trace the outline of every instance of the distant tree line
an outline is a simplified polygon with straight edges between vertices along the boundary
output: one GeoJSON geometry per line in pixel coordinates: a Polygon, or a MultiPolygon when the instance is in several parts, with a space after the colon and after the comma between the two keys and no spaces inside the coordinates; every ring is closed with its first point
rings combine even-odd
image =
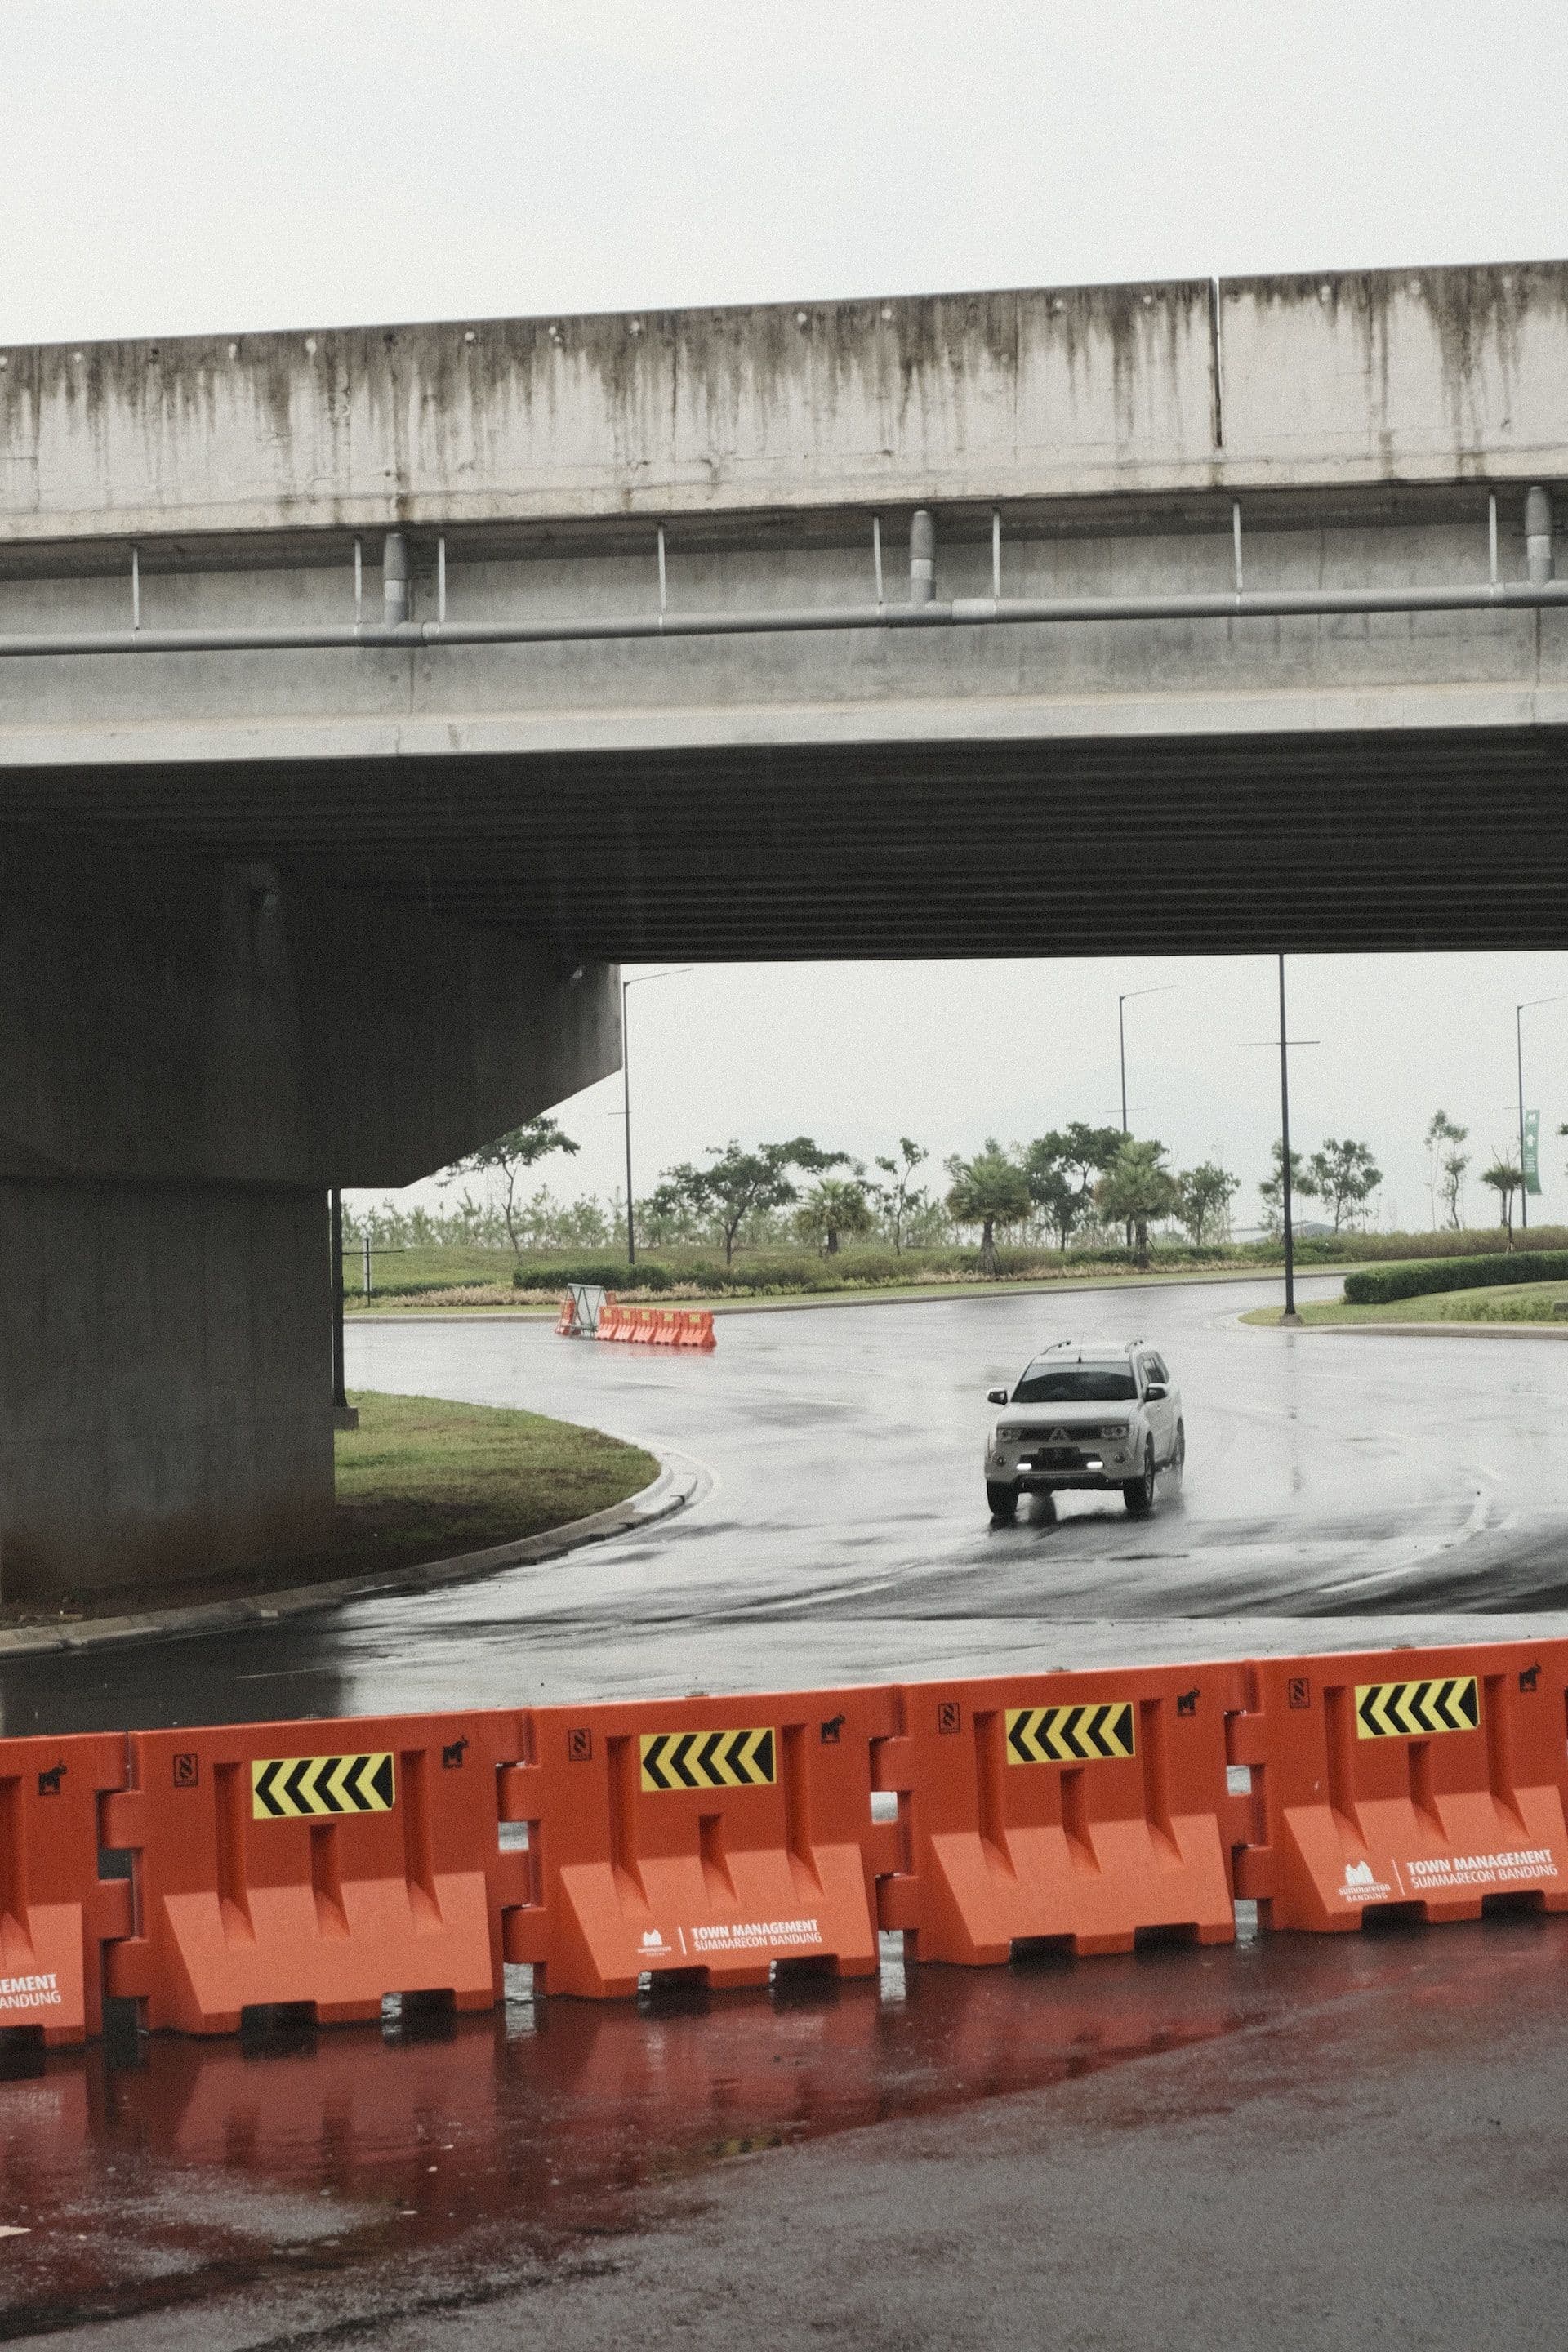
{"type": "MultiPolygon", "coordinates": [[[[720,1248],[729,1266],[738,1249],[798,1243],[834,1257],[847,1243],[878,1241],[898,1252],[976,1235],[983,1264],[994,1272],[999,1244],[1047,1244],[1059,1250],[1122,1242],[1147,1264],[1152,1228],[1175,1226],[1198,1248],[1229,1241],[1239,1179],[1212,1158],[1185,1170],[1173,1167],[1162,1142],[1078,1120],[1022,1144],[987,1138],[977,1152],[946,1159],[944,1187],[931,1180],[929,1149],[909,1136],[868,1164],[804,1135],[745,1147],[736,1139],[668,1169],[636,1211],[639,1237],[650,1247],[687,1244],[720,1248]]],[[[525,1122],[455,1163],[439,1181],[464,1187],[450,1208],[345,1210],[345,1242],[384,1248],[469,1244],[524,1252],[606,1248],[625,1232],[625,1203],[618,1192],[606,1203],[589,1194],[566,1202],[528,1179],[545,1158],[575,1155],[580,1146],[548,1117],[525,1122]]],[[[1367,1145],[1346,1137],[1290,1156],[1293,1199],[1320,1202],[1335,1233],[1364,1223],[1383,1176],[1367,1145]]],[[[1458,1224],[1467,1131],[1438,1111],[1427,1132],[1432,1200],[1458,1224]]],[[[1259,1185],[1265,1230],[1278,1233],[1282,1220],[1281,1146],[1274,1143],[1272,1173],[1259,1185]]],[[[1511,1197],[1500,1180],[1519,1173],[1500,1166],[1485,1171],[1510,1216],[1511,1197]]]]}

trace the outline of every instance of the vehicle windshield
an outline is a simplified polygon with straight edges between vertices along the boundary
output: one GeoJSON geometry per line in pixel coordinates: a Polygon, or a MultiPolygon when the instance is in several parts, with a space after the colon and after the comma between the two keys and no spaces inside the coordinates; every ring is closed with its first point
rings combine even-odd
{"type": "Polygon", "coordinates": [[[1037,1363],[1027,1368],[1014,1393],[1014,1402],[1035,1403],[1119,1402],[1135,1401],[1138,1390],[1131,1369],[1127,1364],[1105,1362],[1066,1365],[1037,1363]]]}

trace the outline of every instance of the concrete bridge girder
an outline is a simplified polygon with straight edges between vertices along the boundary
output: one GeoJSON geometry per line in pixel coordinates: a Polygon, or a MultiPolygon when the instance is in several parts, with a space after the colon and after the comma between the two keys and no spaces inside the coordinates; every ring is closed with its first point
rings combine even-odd
{"type": "MultiPolygon", "coordinates": [[[[616,961],[647,956],[1079,952],[1088,947],[1436,944],[1458,908],[1475,941],[1561,939],[1568,870],[1568,613],[1553,609],[1253,615],[565,645],[194,650],[0,658],[0,851],[7,878],[0,1071],[0,1595],[215,1570],[320,1540],[331,1492],[325,1187],[406,1181],[616,1066],[616,961]]],[[[1552,566],[1549,497],[1568,480],[1568,265],[1025,292],[605,319],[503,321],[0,352],[0,632],[352,626],[357,536],[363,618],[558,616],[871,604],[879,527],[888,600],[909,597],[911,514],[934,517],[933,597],[986,600],[1000,584],[1012,598],[1224,593],[1236,580],[1236,503],[1248,586],[1300,591],[1485,580],[1494,497],[1499,577],[1538,582],[1552,566]]]]}

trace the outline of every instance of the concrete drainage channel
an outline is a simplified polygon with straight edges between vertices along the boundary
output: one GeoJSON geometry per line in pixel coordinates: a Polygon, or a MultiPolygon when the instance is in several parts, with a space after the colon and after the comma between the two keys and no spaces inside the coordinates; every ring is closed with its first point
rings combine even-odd
{"type": "Polygon", "coordinates": [[[405,1569],[381,1570],[243,1599],[193,1604],[105,1618],[66,1632],[49,1624],[0,1631],[0,1660],[66,1653],[244,1629],[341,1607],[358,1600],[432,1590],[489,1576],[515,1567],[548,1563],[585,1547],[659,1524],[708,1496],[715,1481],[703,1465],[684,1454],[652,1448],[659,1454],[660,1473],[647,1486],[621,1503],[534,1537],[405,1569]]]}

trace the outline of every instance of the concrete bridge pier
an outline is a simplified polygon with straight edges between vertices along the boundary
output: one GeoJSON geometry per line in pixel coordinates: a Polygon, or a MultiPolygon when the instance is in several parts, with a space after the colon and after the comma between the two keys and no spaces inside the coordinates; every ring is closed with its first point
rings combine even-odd
{"type": "Polygon", "coordinates": [[[46,1601],[89,1589],[203,1577],[320,1545],[328,1531],[332,1494],[329,1185],[401,1185],[618,1066],[618,996],[611,967],[560,965],[511,935],[465,929],[255,863],[204,863],[81,835],[21,828],[0,835],[5,911],[0,941],[0,1600],[46,1601]]]}

